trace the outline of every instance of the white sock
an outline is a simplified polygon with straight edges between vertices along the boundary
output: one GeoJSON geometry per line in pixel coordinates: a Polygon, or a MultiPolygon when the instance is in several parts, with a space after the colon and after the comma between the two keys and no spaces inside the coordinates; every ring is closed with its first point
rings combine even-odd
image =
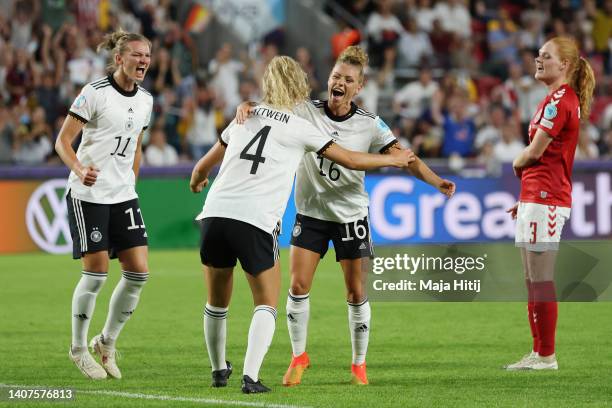
{"type": "Polygon", "coordinates": [[[107,277],[107,273],[95,273],[82,271],[82,276],[74,290],[72,301],[72,345],[73,349],[86,349],[87,345],[87,338],[89,325],[95,308],[96,298],[104,283],[107,277]]]}
{"type": "Polygon", "coordinates": [[[257,382],[259,371],[272,340],[275,331],[276,313],[276,309],[270,306],[264,305],[260,305],[255,308],[248,335],[248,343],[243,370],[243,375],[248,375],[253,381],[257,382]]]}
{"type": "Polygon", "coordinates": [[[141,291],[148,278],[149,273],[138,273],[122,271],[122,277],[113,292],[110,300],[109,311],[102,333],[105,344],[113,346],[120,332],[133,313],[139,301],[141,291]]]}
{"type": "Polygon", "coordinates": [[[286,307],[287,319],[287,325],[291,342],[293,355],[298,356],[306,351],[307,333],[309,318],[309,294],[301,295],[293,295],[289,290],[286,307]]]}
{"type": "Polygon", "coordinates": [[[369,338],[371,311],[367,297],[363,302],[356,304],[348,303],[348,314],[349,328],[351,336],[352,350],[352,363],[357,365],[364,364],[368,346],[369,338]]]}
{"type": "Polygon", "coordinates": [[[222,370],[227,368],[225,352],[226,352],[226,325],[228,308],[215,307],[207,303],[204,310],[204,333],[205,341],[212,368],[212,371],[222,370]]]}

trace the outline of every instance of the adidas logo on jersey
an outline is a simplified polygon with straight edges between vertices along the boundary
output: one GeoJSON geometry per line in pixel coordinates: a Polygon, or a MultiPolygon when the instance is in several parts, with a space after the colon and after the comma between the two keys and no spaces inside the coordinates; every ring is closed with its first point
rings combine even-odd
{"type": "Polygon", "coordinates": [[[131,107],[128,109],[128,113],[133,113],[133,109],[131,107]]]}
{"type": "Polygon", "coordinates": [[[367,247],[365,243],[366,242],[362,242],[360,246],[359,245],[359,250],[365,250],[367,247]]]}

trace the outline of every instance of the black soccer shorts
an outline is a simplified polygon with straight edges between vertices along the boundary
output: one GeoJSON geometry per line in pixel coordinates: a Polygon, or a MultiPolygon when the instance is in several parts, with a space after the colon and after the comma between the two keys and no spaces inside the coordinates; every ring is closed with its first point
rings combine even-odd
{"type": "Polygon", "coordinates": [[[279,257],[278,236],[280,232],[280,222],[271,234],[251,224],[233,219],[218,217],[209,217],[200,220],[201,235],[200,256],[202,264],[216,268],[227,268],[236,266],[236,261],[239,260],[243,270],[254,276],[268,269],[272,268],[279,257]]]}
{"type": "Polygon", "coordinates": [[[336,254],[336,261],[347,259],[357,259],[365,257],[374,258],[373,246],[371,241],[369,225],[367,216],[360,220],[348,223],[338,223],[330,221],[321,220],[300,214],[297,214],[294,226],[292,232],[291,245],[309,250],[320,254],[322,259],[329,248],[329,241],[332,240],[336,254]]]}
{"type": "Polygon", "coordinates": [[[134,247],[148,245],[147,234],[139,205],[138,198],[115,204],[100,204],[83,201],[72,197],[69,191],[67,197],[68,217],[73,245],[73,259],[80,259],[84,253],[108,250],[111,258],[116,258],[118,252],[134,247]]]}

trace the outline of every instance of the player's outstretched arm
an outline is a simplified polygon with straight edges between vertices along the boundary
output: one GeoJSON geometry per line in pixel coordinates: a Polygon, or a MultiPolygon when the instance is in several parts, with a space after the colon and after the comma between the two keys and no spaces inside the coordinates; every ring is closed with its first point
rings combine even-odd
{"type": "Polygon", "coordinates": [[[414,153],[409,150],[405,150],[395,155],[388,155],[364,153],[347,150],[335,143],[333,143],[321,154],[325,157],[351,170],[369,170],[384,167],[392,167],[405,168],[409,166],[415,159],[414,153]]]}
{"type": "Polygon", "coordinates": [[[208,176],[212,168],[223,160],[226,148],[221,143],[217,142],[196,164],[192,172],[190,183],[190,188],[193,193],[199,193],[208,183],[208,176]]]}
{"type": "Polygon", "coordinates": [[[94,166],[83,166],[78,159],[72,145],[77,136],[84,126],[84,123],[76,119],[72,116],[68,115],[65,120],[60,131],[55,144],[55,149],[59,156],[66,166],[76,174],[84,185],[91,186],[95,184],[99,170],[94,166]]]}
{"type": "Polygon", "coordinates": [[[532,165],[538,161],[544,153],[546,149],[553,139],[550,135],[540,128],[537,129],[534,137],[530,144],[529,144],[513,162],[513,167],[515,175],[520,178],[523,169],[532,165]]]}
{"type": "MultiPolygon", "coordinates": [[[[439,177],[435,172],[428,167],[426,163],[421,160],[415,155],[415,160],[408,166],[407,170],[414,176],[420,180],[425,182],[436,188],[436,189],[449,198],[454,194],[456,187],[452,181],[439,177]]],[[[398,143],[390,148],[386,153],[390,155],[395,155],[405,149],[398,143]]]]}

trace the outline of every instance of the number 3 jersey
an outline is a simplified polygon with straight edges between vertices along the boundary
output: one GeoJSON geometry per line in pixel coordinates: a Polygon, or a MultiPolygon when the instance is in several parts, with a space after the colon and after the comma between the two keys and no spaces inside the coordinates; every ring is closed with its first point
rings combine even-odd
{"type": "Polygon", "coordinates": [[[309,122],[291,113],[274,109],[262,104],[254,108],[251,116],[242,126],[233,121],[220,135],[220,143],[226,146],[224,158],[219,172],[206,198],[203,210],[196,218],[223,217],[242,221],[253,225],[271,234],[283,216],[299,163],[306,152],[323,152],[332,142],[331,138],[324,136],[309,122]]]}
{"type": "Polygon", "coordinates": [[[566,207],[571,207],[572,193],[572,185],[571,181],[574,158],[579,135],[580,119],[579,100],[573,89],[569,85],[565,84],[558,89],[546,96],[540,104],[529,126],[529,139],[532,143],[538,128],[543,130],[552,140],[539,160],[526,168],[522,171],[520,201],[566,207]]]}
{"type": "MultiPolygon", "coordinates": [[[[310,152],[303,159],[299,167],[296,180],[295,199],[297,211],[304,215],[322,220],[343,223],[347,223],[362,219],[368,214],[369,197],[364,187],[365,171],[347,169],[310,152]]],[[[313,100],[300,105],[296,110],[296,114],[314,124],[320,132],[331,137],[343,148],[360,152],[381,153],[398,142],[392,132],[381,118],[359,108],[353,102],[348,114],[341,117],[335,116],[329,109],[326,101],[313,100]]]]}
{"type": "Polygon", "coordinates": [[[133,166],[138,139],[142,130],[146,129],[150,120],[153,103],[151,94],[138,85],[131,92],[126,91],[117,84],[111,75],[85,85],[69,110],[69,114],[85,124],[80,145],[76,154],[81,164],[85,166],[94,166],[100,170],[95,184],[90,187],[83,185],[78,176],[72,171],[69,176],[68,184],[72,197],[89,202],[103,204],[113,204],[137,198],[133,166]]]}

